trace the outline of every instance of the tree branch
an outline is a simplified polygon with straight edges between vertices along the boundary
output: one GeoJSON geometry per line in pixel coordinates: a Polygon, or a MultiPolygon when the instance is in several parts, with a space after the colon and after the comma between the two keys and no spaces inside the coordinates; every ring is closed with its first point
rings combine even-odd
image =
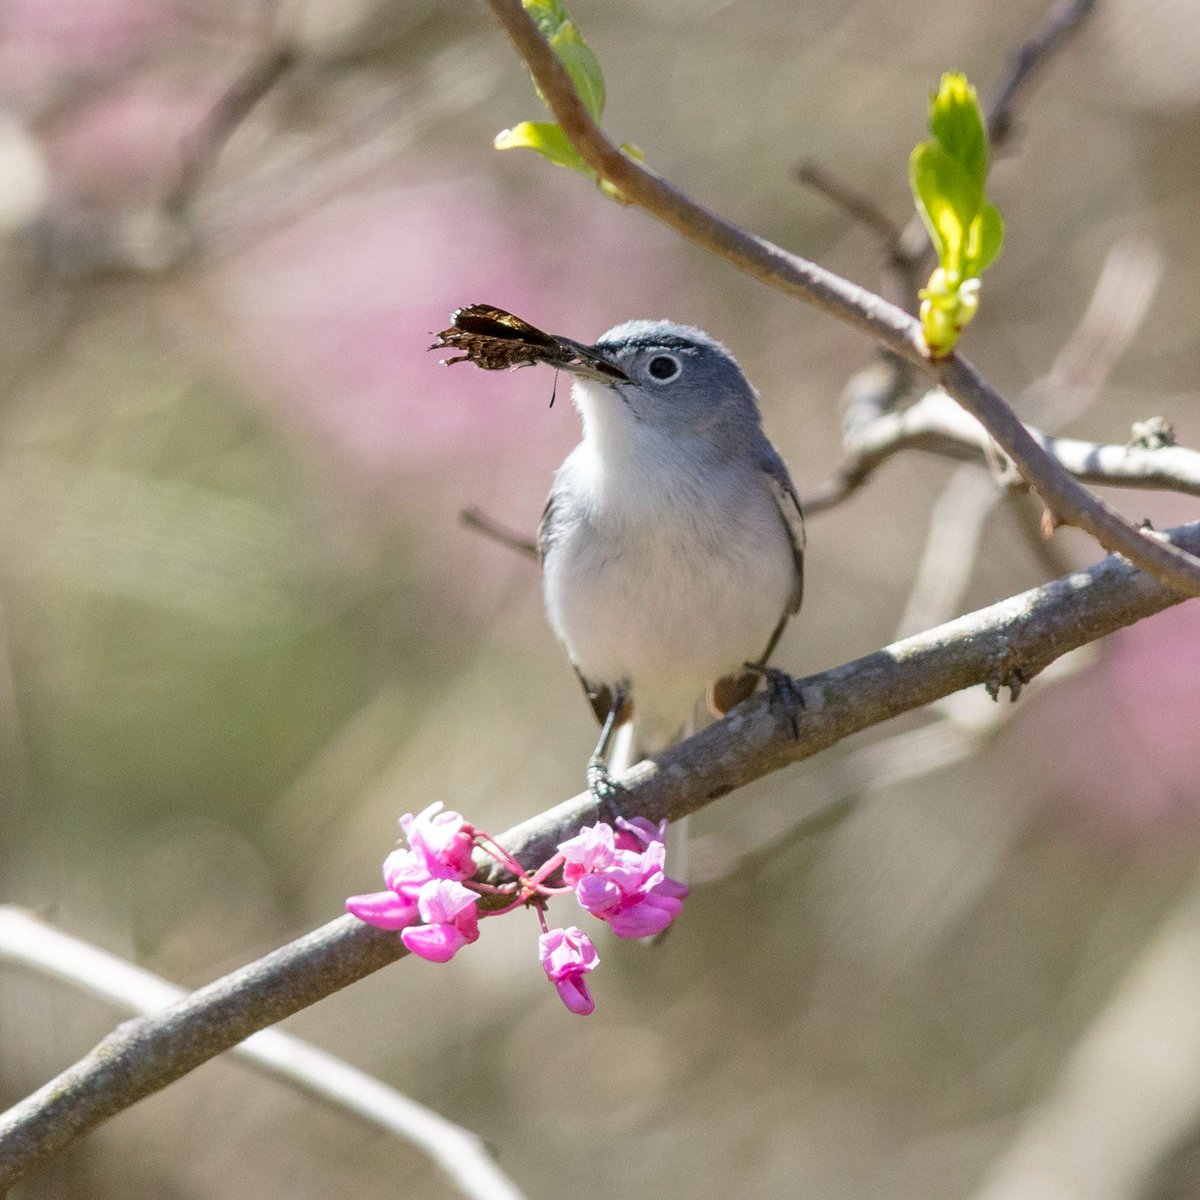
{"type": "Polygon", "coordinates": [[[186,220],[201,185],[229,140],[255,107],[265,98],[297,61],[297,50],[289,44],[279,44],[264,51],[238,76],[218,100],[199,127],[185,142],[179,175],[164,201],[164,212],[175,221],[186,220]]]}
{"type": "Polygon", "coordinates": [[[654,172],[626,156],[593,122],[560,63],[519,0],[486,0],[506,31],[573,146],[595,172],[616,187],[623,199],[642,208],[689,239],[761,281],[826,312],[864,332],[938,382],[985,427],[1059,521],[1082,528],[1108,549],[1122,554],[1166,584],[1187,595],[1200,595],[1200,559],[1145,533],[1082,486],[1049,457],[991,385],[966,359],[956,354],[935,362],[927,357],[918,321],[877,295],[756,235],[752,235],[704,208],[654,172]]]}
{"type": "MultiPolygon", "coordinates": [[[[339,1108],[412,1145],[429,1157],[464,1196],[479,1200],[523,1200],[522,1194],[500,1169],[479,1138],[375,1078],[293,1036],[274,1030],[260,1031],[231,1051],[269,1075],[316,1099],[339,1108]]],[[[186,992],[156,975],[63,932],[14,906],[0,906],[0,960],[66,982],[90,995],[145,1015],[184,999],[186,992]]]]}
{"type": "Polygon", "coordinates": [[[523,537],[500,525],[489,517],[477,507],[471,507],[460,511],[459,517],[462,524],[503,546],[535,561],[539,558],[538,546],[535,539],[523,537]]]}
{"type": "MultiPolygon", "coordinates": [[[[850,453],[832,480],[802,501],[808,516],[831,508],[857,490],[893,455],[907,449],[920,449],[953,458],[986,462],[995,458],[992,439],[985,427],[939,389],[933,389],[906,409],[883,412],[847,434],[846,443],[850,453]]],[[[1150,488],[1200,496],[1200,452],[1162,440],[1132,440],[1128,445],[1108,445],[1048,435],[1028,426],[1028,432],[1064,469],[1081,480],[1098,485],[1137,489],[1150,488]]]]}
{"type": "MultiPolygon", "coordinates": [[[[818,753],[847,736],[981,682],[991,690],[1022,685],[1063,654],[1181,601],[1180,595],[1112,555],[1097,564],[800,682],[805,705],[798,737],[793,738],[787,714],[774,713],[765,695],[753,696],[723,720],[637,768],[624,781],[620,807],[627,814],[674,820],[757,778],[818,753]]],[[[406,952],[397,937],[345,915],[163,1009],[120,1026],[85,1057],[0,1118],[0,1189],[13,1185],[38,1164],[112,1116],[251,1035],[400,958],[406,952]]],[[[559,841],[596,816],[594,800],[585,792],[511,829],[501,840],[527,867],[545,862],[559,841]]],[[[1193,552],[1200,550],[1200,522],[1171,531],[1173,542],[1193,552]]]]}
{"type": "Polygon", "coordinates": [[[1041,28],[1011,55],[987,115],[987,133],[993,145],[1001,145],[1010,133],[1016,99],[1038,70],[1080,26],[1093,10],[1096,0],[1058,0],[1048,12],[1041,28]]]}
{"type": "Polygon", "coordinates": [[[873,234],[888,253],[890,262],[912,286],[913,295],[919,285],[915,272],[916,265],[911,255],[901,246],[905,231],[882,210],[872,197],[841,180],[821,164],[806,159],[795,167],[793,173],[796,181],[823,197],[873,234]]]}

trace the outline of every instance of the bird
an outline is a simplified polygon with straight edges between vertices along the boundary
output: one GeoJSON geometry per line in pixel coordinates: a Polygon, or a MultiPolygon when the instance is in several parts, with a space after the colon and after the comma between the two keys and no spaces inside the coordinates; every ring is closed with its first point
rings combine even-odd
{"type": "Polygon", "coordinates": [[[700,697],[717,718],[753,692],[761,677],[784,700],[795,732],[798,696],[788,675],[767,665],[788,622],[803,599],[805,535],[802,507],[787,467],[763,429],[757,393],[726,346],[697,328],[664,320],[630,320],[608,330],[593,346],[554,337],[564,352],[554,364],[572,375],[571,399],[581,418],[582,438],[555,474],[537,538],[548,622],[568,655],[602,729],[587,770],[588,787],[599,804],[611,806],[623,772],[686,737],[700,697]]]}

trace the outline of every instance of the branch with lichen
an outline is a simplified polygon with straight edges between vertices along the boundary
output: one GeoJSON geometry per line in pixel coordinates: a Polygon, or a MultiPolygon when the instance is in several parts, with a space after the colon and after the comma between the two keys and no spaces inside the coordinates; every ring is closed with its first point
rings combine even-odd
{"type": "MultiPolygon", "coordinates": [[[[920,450],[955,459],[997,464],[993,440],[984,426],[953,401],[943,390],[933,389],[907,408],[882,412],[845,432],[844,445],[848,453],[832,479],[804,499],[805,512],[811,515],[833,507],[862,487],[878,468],[902,450],[920,450]]],[[[1058,465],[1077,479],[1092,484],[1131,489],[1154,489],[1200,496],[1200,452],[1175,444],[1171,425],[1160,417],[1135,424],[1127,444],[1103,444],[1045,434],[1030,426],[1026,430],[1058,465]]],[[[1003,483],[1024,486],[1020,476],[1000,470],[1003,483]]]]}

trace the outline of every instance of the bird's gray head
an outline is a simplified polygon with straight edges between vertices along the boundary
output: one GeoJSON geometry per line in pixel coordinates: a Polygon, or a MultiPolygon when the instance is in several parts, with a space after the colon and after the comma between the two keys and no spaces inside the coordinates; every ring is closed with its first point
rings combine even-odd
{"type": "Polygon", "coordinates": [[[759,424],[756,394],[731,354],[722,344],[696,328],[665,321],[631,320],[606,332],[570,370],[576,375],[575,398],[587,424],[590,419],[632,423],[682,436],[690,434],[704,436],[728,428],[759,424]]]}

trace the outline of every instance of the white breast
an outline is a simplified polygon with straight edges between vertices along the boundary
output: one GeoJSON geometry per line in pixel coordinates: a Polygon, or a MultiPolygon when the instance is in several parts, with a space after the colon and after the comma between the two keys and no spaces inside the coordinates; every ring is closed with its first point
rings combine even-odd
{"type": "Polygon", "coordinates": [[[583,676],[594,684],[629,684],[640,746],[647,752],[669,743],[687,721],[696,700],[716,677],[740,671],[745,661],[758,661],[785,610],[795,581],[791,544],[764,474],[750,465],[700,472],[678,453],[678,446],[655,446],[653,433],[643,433],[639,454],[601,458],[587,441],[576,448],[559,473],[567,518],[545,561],[544,588],[549,621],[583,676]]]}

